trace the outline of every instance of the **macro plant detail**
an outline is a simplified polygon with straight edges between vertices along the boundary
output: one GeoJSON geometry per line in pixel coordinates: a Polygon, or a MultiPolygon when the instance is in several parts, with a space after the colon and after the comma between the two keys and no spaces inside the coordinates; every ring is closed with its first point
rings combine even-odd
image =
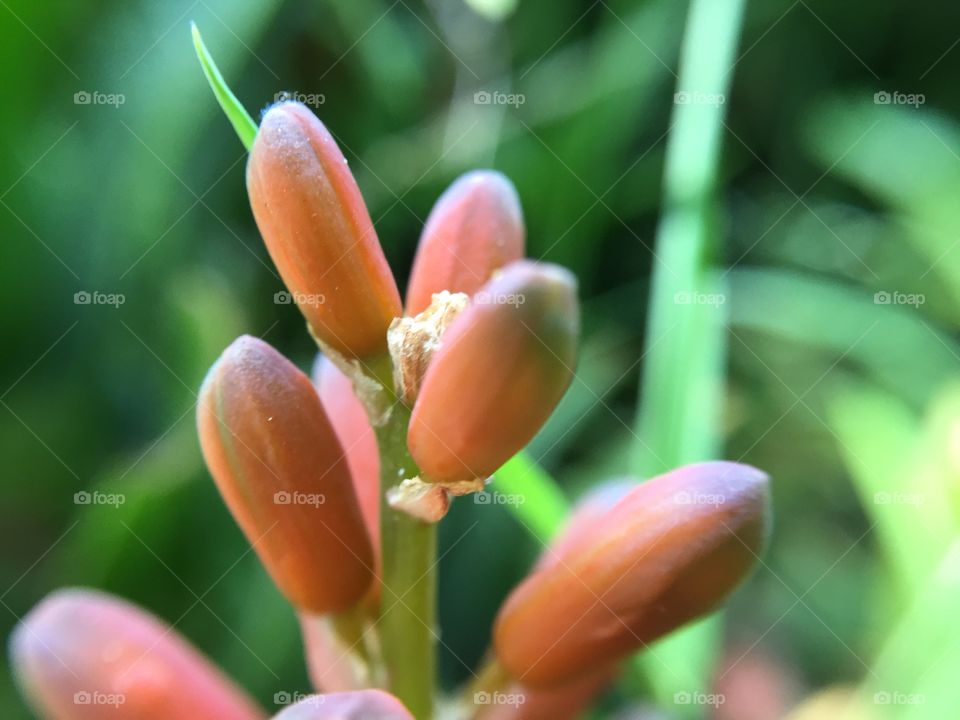
{"type": "MultiPolygon", "coordinates": [[[[404,304],[356,181],[332,134],[307,106],[283,99],[267,108],[258,127],[239,133],[249,146],[246,177],[250,208],[268,251],[319,350],[310,377],[264,340],[244,334],[223,350],[198,391],[195,419],[203,458],[222,499],[271,579],[298,617],[313,692],[272,716],[281,720],[527,719],[576,717],[616,680],[629,656],[718,608],[751,572],[764,550],[771,521],[768,477],[751,466],[719,461],[686,464],[648,479],[627,478],[586,496],[522,582],[506,598],[491,629],[491,648],[474,681],[453,693],[442,692],[436,674],[437,527],[458,499],[497,488],[496,475],[532,441],[575,380],[581,328],[576,277],[559,265],[524,258],[525,230],[520,197],[508,178],[492,170],[474,170],[462,176],[438,199],[423,229],[404,304]]],[[[11,645],[22,692],[39,715],[57,720],[123,718],[265,718],[269,714],[164,622],[121,600],[94,591],[64,590],[49,596],[20,624],[11,645]],[[62,658],[69,658],[84,674],[67,674],[62,658]]],[[[195,35],[208,76],[239,129],[246,122],[195,35]]]]}

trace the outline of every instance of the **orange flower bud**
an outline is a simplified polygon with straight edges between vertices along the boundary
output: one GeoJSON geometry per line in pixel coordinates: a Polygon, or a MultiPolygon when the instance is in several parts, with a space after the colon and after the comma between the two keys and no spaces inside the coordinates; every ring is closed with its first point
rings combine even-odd
{"type": "Polygon", "coordinates": [[[445,290],[471,295],[480,289],[497,269],[522,258],[524,253],[525,233],[520,202],[513,184],[499,172],[486,170],[468,172],[459,178],[441,195],[428,217],[418,247],[406,296],[406,313],[411,316],[420,313],[430,305],[433,294],[445,290]]]}
{"type": "Polygon", "coordinates": [[[176,717],[197,720],[258,720],[266,716],[254,702],[168,625],[144,611],[112,596],[89,590],[72,589],[55,592],[32,610],[15,630],[11,643],[12,662],[22,690],[38,716],[59,720],[111,720],[121,717],[142,720],[169,720],[176,717]]]}
{"type": "Polygon", "coordinates": [[[548,686],[575,678],[589,668],[618,659],[717,607],[747,575],[763,546],[767,532],[768,479],[762,472],[736,463],[714,462],[688,466],[643,483],[624,497],[574,545],[563,548],[558,560],[531,574],[509,597],[499,614],[493,635],[498,659],[512,676],[530,686],[548,686]]]}
{"type": "Polygon", "coordinates": [[[367,357],[386,350],[386,331],[392,319],[402,313],[397,288],[379,243],[367,209],[346,161],[329,132],[309,109],[297,102],[281,102],[270,108],[264,116],[251,151],[247,169],[247,185],[254,217],[275,265],[317,338],[346,357],[367,357]]]}
{"type": "Polygon", "coordinates": [[[345,610],[358,601],[372,582],[373,551],[356,497],[345,454],[310,379],[270,346],[255,338],[243,335],[228,348],[210,370],[201,390],[198,406],[198,428],[205,461],[225,501],[278,587],[297,608],[319,614],[345,610]]]}
{"type": "Polygon", "coordinates": [[[507,266],[474,295],[471,305],[457,316],[443,335],[426,371],[410,422],[407,444],[421,470],[423,481],[451,484],[487,477],[530,441],[555,408],[573,378],[579,330],[575,280],[569,272],[555,265],[521,261],[507,266]]]}
{"type": "Polygon", "coordinates": [[[361,691],[309,696],[275,716],[272,720],[415,720],[410,713],[399,700],[387,693],[380,690],[363,690],[361,691]]]}
{"type": "Polygon", "coordinates": [[[326,357],[318,354],[313,370],[313,381],[319,393],[323,405],[344,450],[353,480],[357,498],[376,554],[380,545],[380,503],[379,454],[376,436],[363,405],[355,394],[351,380],[326,357]]]}
{"type": "Polygon", "coordinates": [[[503,691],[475,691],[472,700],[478,711],[474,720],[573,720],[582,716],[584,711],[615,679],[618,669],[612,665],[598,669],[588,668],[583,675],[561,685],[545,688],[529,688],[520,683],[508,684],[503,691]]]}

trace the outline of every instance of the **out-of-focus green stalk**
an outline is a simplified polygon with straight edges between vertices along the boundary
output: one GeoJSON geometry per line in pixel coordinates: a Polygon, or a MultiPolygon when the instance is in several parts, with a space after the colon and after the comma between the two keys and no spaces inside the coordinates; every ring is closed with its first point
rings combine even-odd
{"type": "MultiPolygon", "coordinates": [[[[720,447],[720,422],[726,348],[726,291],[714,262],[719,250],[716,187],[727,96],[746,0],[692,0],[683,41],[672,129],[668,143],[664,183],[665,208],[657,236],[644,368],[642,379],[633,470],[645,478],[686,463],[717,457],[720,447]]],[[[657,701],[691,717],[703,713],[698,705],[674,705],[675,693],[707,692],[719,631],[718,622],[707,620],[670,638],[643,656],[642,665],[657,701]]]]}
{"type": "Polygon", "coordinates": [[[569,512],[569,504],[556,482],[524,451],[515,456],[496,472],[494,478],[496,491],[524,498],[522,502],[506,505],[523,525],[541,542],[545,544],[551,540],[563,524],[569,512]]]}

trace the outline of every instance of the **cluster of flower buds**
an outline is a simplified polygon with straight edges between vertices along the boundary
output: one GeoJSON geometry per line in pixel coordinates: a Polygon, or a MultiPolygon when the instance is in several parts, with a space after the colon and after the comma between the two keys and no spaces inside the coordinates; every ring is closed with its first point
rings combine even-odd
{"type": "MultiPolygon", "coordinates": [[[[476,490],[538,432],[572,382],[579,336],[579,311],[574,276],[558,266],[523,260],[525,234],[518,196],[508,180],[493,171],[472,172],[458,179],[433,207],[419,244],[404,307],[357,185],[330,133],[310,111],[296,102],[282,102],[267,110],[251,151],[246,177],[253,213],[274,262],[322,350],[311,379],[264,341],[244,335],[228,347],[210,370],[201,389],[196,415],[203,457],[226,504],[275,583],[300,616],[312,680],[325,694],[286,709],[276,717],[288,720],[339,718],[411,720],[398,700],[370,688],[382,680],[358,673],[342,628],[350,626],[360,648],[380,605],[381,513],[396,511],[382,503],[384,488],[376,429],[401,405],[407,451],[417,467],[389,483],[412,483],[416,491],[392,504],[422,519],[440,519],[448,496],[476,490]],[[424,497],[440,508],[424,511],[424,497]]],[[[620,658],[716,607],[749,572],[766,534],[767,479],[754,469],[730,463],[709,463],[681,469],[641,484],[620,484],[589,496],[528,578],[507,598],[494,631],[496,688],[523,693],[525,709],[477,708],[476,718],[570,717],[612,679],[620,658]]],[[[262,711],[169,628],[140,610],[103,595],[72,590],[54,595],[34,610],[18,630],[12,650],[24,691],[44,717],[69,720],[111,718],[263,718],[262,711]],[[77,702],[84,692],[126,703],[123,715],[112,715],[99,704],[77,702]]]]}

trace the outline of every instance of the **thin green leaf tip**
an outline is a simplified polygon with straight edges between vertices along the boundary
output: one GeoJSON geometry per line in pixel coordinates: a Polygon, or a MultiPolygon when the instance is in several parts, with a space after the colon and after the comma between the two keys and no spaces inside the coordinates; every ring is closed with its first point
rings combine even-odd
{"type": "Polygon", "coordinates": [[[195,22],[191,22],[191,29],[193,41],[197,55],[207,80],[217,100],[244,146],[249,151],[252,147],[258,128],[255,122],[228,86],[203,41],[198,28],[195,22]]]}

